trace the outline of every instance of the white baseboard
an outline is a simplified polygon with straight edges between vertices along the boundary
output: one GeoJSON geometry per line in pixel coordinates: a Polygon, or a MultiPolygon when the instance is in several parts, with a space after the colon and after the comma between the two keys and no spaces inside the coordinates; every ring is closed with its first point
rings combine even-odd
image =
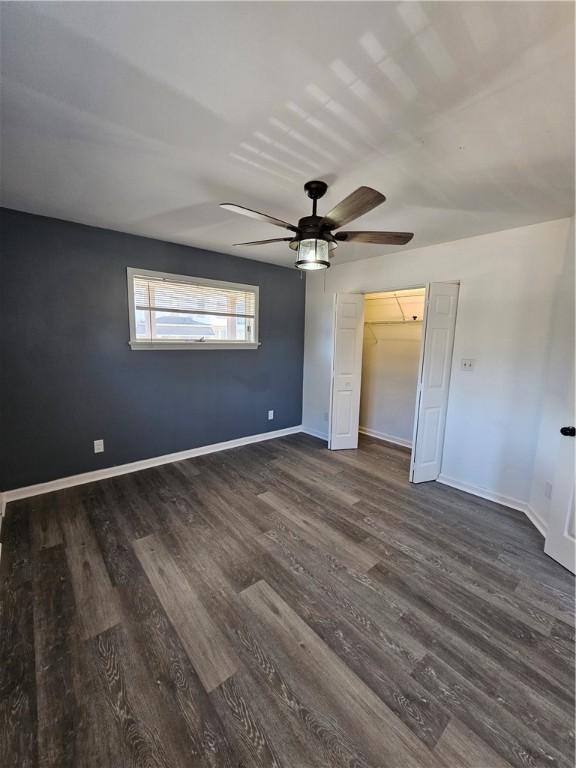
{"type": "Polygon", "coordinates": [[[383,441],[410,448],[412,447],[412,441],[385,433],[384,433],[365,427],[359,427],[359,432],[383,441]]]}
{"type": "Polygon", "coordinates": [[[6,491],[2,494],[3,500],[3,506],[12,501],[30,497],[113,477],[161,465],[246,445],[302,432],[302,426],[297,426],[249,436],[155,457],[125,464],[114,466],[29,486],[6,491]]]}
{"type": "Polygon", "coordinates": [[[534,525],[543,537],[545,538],[547,534],[547,522],[543,520],[537,512],[531,506],[527,505],[524,512],[533,525],[534,525]]]}
{"type": "Polygon", "coordinates": [[[530,507],[528,503],[523,501],[482,488],[473,485],[441,474],[437,479],[438,482],[468,493],[519,511],[525,514],[531,522],[544,537],[546,536],[547,526],[544,520],[530,507]]]}
{"type": "MultiPolygon", "coordinates": [[[[0,533],[1,531],[2,523],[6,505],[6,499],[4,493],[0,492],[0,533]]],[[[0,539],[0,559],[1,561],[2,543],[0,539]]]]}
{"type": "MultiPolygon", "coordinates": [[[[412,444],[411,441],[407,441],[401,438],[372,430],[360,426],[359,432],[373,437],[405,447],[411,448],[412,444]]],[[[309,428],[303,425],[301,431],[304,433],[325,441],[328,442],[328,434],[312,428],[309,428]]]]}
{"type": "MultiPolygon", "coordinates": [[[[267,432],[160,456],[120,465],[109,467],[30,486],[10,490],[0,493],[0,523],[6,507],[9,502],[113,477],[169,463],[268,440],[302,432],[326,441],[329,435],[312,429],[299,425],[293,427],[267,432]]],[[[527,503],[441,474],[436,481],[441,483],[485,499],[523,512],[542,535],[546,536],[547,524],[527,503]]],[[[376,438],[410,447],[411,443],[361,427],[360,431],[376,438]]]]}
{"type": "Polygon", "coordinates": [[[322,440],[328,442],[328,434],[303,426],[300,431],[304,433],[322,440]]]}

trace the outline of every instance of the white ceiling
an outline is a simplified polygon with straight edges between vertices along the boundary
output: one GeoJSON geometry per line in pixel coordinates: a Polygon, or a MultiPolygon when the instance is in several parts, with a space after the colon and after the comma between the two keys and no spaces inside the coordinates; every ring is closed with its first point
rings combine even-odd
{"type": "MultiPolygon", "coordinates": [[[[25,2],[2,4],[3,134],[3,206],[284,264],[294,262],[286,244],[246,248],[232,248],[231,243],[285,235],[282,230],[219,209],[219,201],[237,202],[294,222],[310,210],[301,186],[309,178],[324,178],[331,186],[319,209],[321,213],[362,183],[377,188],[388,197],[387,203],[346,228],[415,231],[410,248],[570,215],[574,208],[574,5],[570,2],[254,2],[116,2],[25,2]]],[[[398,246],[340,244],[335,261],[372,257],[398,246]]]]}

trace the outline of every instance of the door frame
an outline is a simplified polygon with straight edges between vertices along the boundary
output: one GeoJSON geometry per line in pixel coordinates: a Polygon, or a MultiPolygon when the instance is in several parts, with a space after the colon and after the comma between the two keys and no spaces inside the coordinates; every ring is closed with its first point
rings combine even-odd
{"type": "MultiPolygon", "coordinates": [[[[551,503],[549,509],[549,517],[544,546],[544,552],[572,573],[576,574],[576,555],[575,546],[576,540],[573,529],[575,524],[576,484],[574,478],[574,465],[576,453],[576,437],[562,435],[558,438],[556,454],[556,470],[553,478],[551,503]]],[[[576,421],[576,405],[574,401],[574,393],[575,373],[572,369],[567,397],[565,402],[566,418],[566,425],[573,425],[576,421]]],[[[561,426],[556,425],[559,431],[561,426]]]]}
{"type": "MultiPolygon", "coordinates": [[[[335,291],[334,296],[332,316],[332,351],[330,375],[328,438],[328,446],[331,442],[332,420],[332,399],[334,368],[334,348],[336,336],[336,320],[335,313],[337,294],[342,293],[360,294],[364,296],[375,293],[391,293],[395,291],[400,291],[425,288],[425,317],[423,321],[423,333],[420,344],[420,354],[418,368],[418,382],[414,402],[415,414],[418,414],[418,406],[420,395],[420,382],[424,357],[424,350],[426,341],[425,334],[425,320],[427,311],[428,291],[429,284],[433,282],[452,283],[462,287],[462,279],[433,280],[429,279],[423,282],[416,282],[401,286],[365,289],[352,289],[348,291],[335,291]]],[[[411,461],[414,448],[414,436],[416,432],[417,422],[415,417],[412,444],[410,450],[411,461]]],[[[448,408],[450,400],[452,377],[451,378],[448,393],[448,408]]],[[[444,442],[443,440],[442,455],[444,451],[444,442]]],[[[453,365],[453,349],[451,365],[453,365]]],[[[410,471],[409,479],[412,483],[410,471]]],[[[458,299],[460,302],[460,292],[458,299]]]]}

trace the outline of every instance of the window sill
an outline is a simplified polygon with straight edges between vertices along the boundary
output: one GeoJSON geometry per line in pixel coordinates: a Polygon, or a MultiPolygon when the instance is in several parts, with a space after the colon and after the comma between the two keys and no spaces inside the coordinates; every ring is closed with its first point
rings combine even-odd
{"type": "Polygon", "coordinates": [[[233,350],[256,350],[260,347],[260,343],[226,342],[217,343],[211,342],[181,342],[158,342],[130,341],[129,345],[132,350],[233,350]]]}

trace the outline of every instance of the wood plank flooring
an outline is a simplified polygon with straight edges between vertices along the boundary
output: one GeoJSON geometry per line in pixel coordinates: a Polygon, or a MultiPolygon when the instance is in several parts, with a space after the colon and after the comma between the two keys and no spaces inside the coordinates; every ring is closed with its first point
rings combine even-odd
{"type": "Polygon", "coordinates": [[[0,765],[4,768],[259,768],[571,768],[574,763],[574,578],[542,553],[542,538],[522,514],[435,483],[408,484],[408,451],[362,436],[359,450],[333,453],[313,437],[294,435],[9,504],[3,527],[0,596],[0,765]]]}

